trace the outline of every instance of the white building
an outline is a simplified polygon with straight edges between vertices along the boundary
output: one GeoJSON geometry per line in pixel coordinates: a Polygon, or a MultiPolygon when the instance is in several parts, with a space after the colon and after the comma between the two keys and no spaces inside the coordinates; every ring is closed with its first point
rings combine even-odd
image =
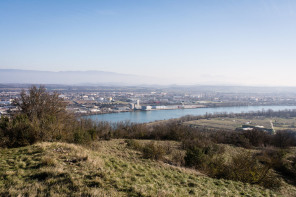
{"type": "Polygon", "coordinates": [[[146,111],[151,110],[152,110],[152,106],[142,106],[142,108],[141,109],[146,111]]]}
{"type": "Polygon", "coordinates": [[[167,107],[163,106],[152,106],[152,109],[161,110],[161,109],[165,109],[167,107]]]}
{"type": "Polygon", "coordinates": [[[142,109],[140,104],[140,100],[137,100],[137,102],[134,107],[134,109],[140,110],[141,109],[142,109]]]}

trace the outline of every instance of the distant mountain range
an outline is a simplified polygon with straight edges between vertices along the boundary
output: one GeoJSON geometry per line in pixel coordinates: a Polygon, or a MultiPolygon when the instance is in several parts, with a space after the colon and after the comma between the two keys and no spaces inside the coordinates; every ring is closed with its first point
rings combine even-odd
{"type": "Polygon", "coordinates": [[[28,70],[10,69],[0,69],[0,83],[9,83],[32,84],[51,84],[84,85],[150,85],[154,84],[159,83],[159,79],[151,77],[123,74],[113,72],[95,71],[60,71],[58,72],[44,71],[28,70]]]}
{"type": "Polygon", "coordinates": [[[134,86],[149,87],[168,88],[174,90],[182,89],[191,92],[215,91],[220,92],[245,93],[247,92],[260,93],[291,93],[296,94],[296,87],[289,87],[277,86],[279,87],[254,86],[228,85],[223,85],[222,83],[210,81],[213,77],[208,77],[209,81],[207,82],[191,85],[180,85],[173,80],[167,81],[166,80],[152,77],[134,75],[122,74],[113,72],[97,71],[61,71],[57,72],[47,71],[25,70],[15,69],[0,69],[0,86],[3,86],[15,84],[17,86],[24,86],[33,84],[57,85],[92,86],[102,85],[103,86],[134,86]]]}

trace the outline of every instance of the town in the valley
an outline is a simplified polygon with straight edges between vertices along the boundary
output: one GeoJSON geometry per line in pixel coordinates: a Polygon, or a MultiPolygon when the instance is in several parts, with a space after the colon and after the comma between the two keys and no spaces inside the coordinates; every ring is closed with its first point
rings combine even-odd
{"type": "MultiPolygon", "coordinates": [[[[274,88],[261,88],[239,87],[213,86],[185,86],[157,87],[139,87],[135,86],[129,87],[101,86],[71,86],[45,85],[47,91],[59,93],[59,97],[63,99],[67,104],[67,110],[79,115],[125,112],[137,110],[158,110],[181,109],[195,108],[214,107],[240,106],[296,105],[296,94],[293,88],[280,89],[277,94],[274,88]]],[[[32,86],[28,85],[22,85],[8,84],[0,85],[0,115],[7,115],[17,110],[13,104],[13,100],[19,97],[22,90],[27,90],[32,86]]]]}

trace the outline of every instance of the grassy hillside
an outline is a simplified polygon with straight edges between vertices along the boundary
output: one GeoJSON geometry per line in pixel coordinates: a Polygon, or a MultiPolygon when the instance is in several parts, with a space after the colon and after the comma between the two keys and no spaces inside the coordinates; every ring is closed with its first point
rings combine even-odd
{"type": "Polygon", "coordinates": [[[128,148],[124,140],[112,140],[110,141],[102,141],[93,143],[87,147],[64,143],[53,143],[45,142],[21,148],[5,149],[0,149],[0,196],[17,196],[21,193],[21,196],[83,196],[194,196],[274,196],[283,195],[292,196],[296,189],[291,186],[286,186],[284,191],[274,191],[255,185],[251,185],[227,180],[210,178],[196,171],[171,165],[163,162],[143,159],[140,152],[128,148]]]}

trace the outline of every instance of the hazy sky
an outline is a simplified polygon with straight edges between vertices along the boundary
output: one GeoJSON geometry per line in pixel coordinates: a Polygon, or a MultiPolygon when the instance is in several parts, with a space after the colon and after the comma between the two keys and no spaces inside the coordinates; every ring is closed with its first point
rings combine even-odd
{"type": "Polygon", "coordinates": [[[231,84],[254,85],[283,85],[296,86],[296,0],[161,0],[69,0],[19,0],[0,0],[0,69],[23,69],[57,71],[76,70],[98,70],[114,72],[168,78],[169,83],[198,84],[231,84]]]}

